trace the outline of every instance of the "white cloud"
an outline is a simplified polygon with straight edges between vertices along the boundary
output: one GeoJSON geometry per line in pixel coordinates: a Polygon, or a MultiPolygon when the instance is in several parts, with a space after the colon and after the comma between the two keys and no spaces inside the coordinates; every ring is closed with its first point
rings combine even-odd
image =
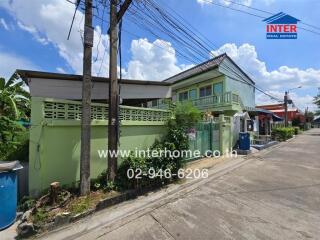
{"type": "Polygon", "coordinates": [[[2,26],[5,30],[9,31],[10,29],[8,25],[5,20],[6,19],[0,18],[0,26],[2,26]]]}
{"type": "MultiPolygon", "coordinates": [[[[303,90],[309,90],[320,85],[320,69],[309,68],[305,69],[300,69],[296,67],[281,66],[277,69],[271,71],[267,69],[266,63],[260,60],[254,46],[246,43],[238,47],[233,43],[226,43],[216,51],[213,51],[213,54],[220,54],[225,52],[247,73],[252,76],[258,86],[277,96],[277,93],[280,93],[279,98],[283,99],[283,92],[287,89],[296,87],[300,85],[303,86],[303,90]]],[[[312,96],[309,95],[303,96],[293,93],[292,96],[293,99],[299,107],[303,108],[307,106],[312,107],[312,96]]],[[[268,98],[270,103],[270,99],[268,96],[266,99],[259,97],[259,93],[257,91],[257,103],[264,103],[268,98]]]]}
{"type": "MultiPolygon", "coordinates": [[[[69,40],[67,40],[67,36],[75,6],[63,0],[50,0],[44,1],[40,0],[18,1],[11,1],[8,0],[0,2],[0,7],[2,7],[9,11],[16,20],[19,27],[33,35],[36,40],[43,44],[52,43],[58,50],[59,54],[77,74],[82,73],[82,66],[83,46],[80,34],[83,32],[83,21],[84,15],[82,12],[78,11],[75,19],[71,35],[69,40]]],[[[108,49],[108,36],[101,33],[100,27],[95,27],[95,31],[93,52],[94,60],[99,53],[98,57],[93,64],[93,74],[98,74],[101,65],[103,76],[108,72],[108,52],[105,56],[103,61],[102,57],[104,51],[108,49]],[[99,44],[100,35],[102,36],[99,44]]]]}
{"type": "MultiPolygon", "coordinates": [[[[210,4],[214,2],[215,2],[226,5],[227,6],[231,5],[232,4],[239,3],[237,4],[242,4],[247,6],[251,6],[252,2],[252,0],[240,0],[236,1],[232,0],[197,0],[198,3],[202,5],[210,4]]],[[[268,0],[264,0],[266,1],[268,0]]]]}
{"type": "Polygon", "coordinates": [[[5,78],[7,79],[14,73],[16,69],[32,69],[36,70],[39,68],[35,65],[29,60],[23,57],[12,54],[0,52],[0,76],[5,78]]]}
{"type": "Polygon", "coordinates": [[[67,72],[61,67],[57,67],[56,70],[57,72],[65,74],[67,72]]]}
{"type": "Polygon", "coordinates": [[[153,42],[150,42],[146,39],[132,40],[131,46],[132,60],[129,62],[127,71],[124,75],[128,78],[138,79],[161,80],[174,75],[182,71],[187,68],[191,68],[191,65],[177,65],[177,61],[175,53],[175,49],[171,45],[171,43],[166,41],[157,39],[153,42]]]}

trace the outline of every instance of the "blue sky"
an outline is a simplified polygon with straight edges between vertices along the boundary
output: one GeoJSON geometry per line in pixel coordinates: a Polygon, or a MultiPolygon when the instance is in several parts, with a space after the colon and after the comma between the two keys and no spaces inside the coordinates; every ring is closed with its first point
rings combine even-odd
{"type": "MultiPolygon", "coordinates": [[[[215,5],[199,0],[158,0],[159,4],[164,7],[168,5],[175,10],[216,45],[216,49],[211,49],[217,53],[227,52],[244,70],[250,72],[259,86],[277,96],[282,97],[284,90],[302,84],[303,88],[292,93],[292,97],[299,107],[303,108],[307,106],[312,107],[312,98],[317,92],[320,86],[320,15],[313,9],[320,9],[320,0],[233,0],[236,2],[275,13],[282,11],[291,15],[307,23],[317,26],[319,29],[311,29],[319,32],[319,35],[298,29],[298,40],[266,40],[265,35],[265,24],[258,18],[215,5]]],[[[0,75],[7,77],[17,68],[55,72],[81,73],[82,64],[81,60],[82,56],[81,31],[83,23],[83,14],[78,11],[71,37],[67,42],[67,33],[74,9],[73,5],[64,0],[31,0],[27,1],[19,0],[0,0],[0,75]]],[[[160,80],[177,73],[193,64],[174,54],[174,50],[180,48],[164,34],[160,34],[159,39],[151,35],[130,22],[130,18],[125,17],[123,27],[136,35],[134,36],[123,31],[123,73],[125,77],[139,79],[160,80]],[[165,43],[165,48],[154,47],[159,44],[165,43]]],[[[106,23],[104,23],[100,40],[100,21],[96,20],[94,56],[93,73],[102,75],[106,75],[108,71],[108,54],[103,54],[108,48],[108,37],[106,33],[106,23]]],[[[222,5],[248,11],[245,7],[241,7],[226,0],[215,0],[222,5]]],[[[257,103],[271,102],[269,98],[263,95],[257,95],[257,103]]],[[[271,16],[265,13],[250,11],[263,16],[271,16]]]]}

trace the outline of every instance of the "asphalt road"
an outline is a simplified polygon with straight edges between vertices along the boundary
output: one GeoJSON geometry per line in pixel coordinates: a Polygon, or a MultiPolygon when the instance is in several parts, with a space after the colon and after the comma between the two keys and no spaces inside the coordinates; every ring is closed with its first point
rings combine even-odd
{"type": "Polygon", "coordinates": [[[93,216],[73,226],[46,236],[49,239],[115,239],[247,239],[320,239],[320,129],[314,129],[288,142],[282,143],[270,150],[258,154],[250,160],[243,162],[231,171],[210,178],[206,181],[202,181],[177,193],[167,194],[159,192],[116,207],[102,212],[97,216],[93,216]],[[107,223],[104,219],[111,219],[107,223]],[[133,215],[128,213],[135,211],[133,215]],[[152,201],[152,206],[148,205],[152,201]],[[91,224],[95,225],[94,229],[91,224]]]}

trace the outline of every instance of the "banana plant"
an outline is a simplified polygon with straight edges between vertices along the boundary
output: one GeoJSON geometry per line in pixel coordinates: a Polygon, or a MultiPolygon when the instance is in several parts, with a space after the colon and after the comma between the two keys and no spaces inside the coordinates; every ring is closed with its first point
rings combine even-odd
{"type": "Polygon", "coordinates": [[[7,82],[4,78],[0,78],[0,115],[9,117],[10,119],[17,120],[20,118],[28,118],[28,114],[30,107],[30,93],[23,88],[25,82],[19,80],[20,76],[16,73],[11,76],[7,82]]]}

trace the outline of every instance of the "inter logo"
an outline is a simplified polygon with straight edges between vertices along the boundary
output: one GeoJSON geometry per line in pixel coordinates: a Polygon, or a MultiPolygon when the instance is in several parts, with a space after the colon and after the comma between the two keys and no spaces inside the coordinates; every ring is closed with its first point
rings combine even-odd
{"type": "Polygon", "coordinates": [[[266,28],[266,38],[269,39],[297,39],[297,24],[300,20],[282,12],[281,12],[277,14],[263,20],[263,21],[267,23],[266,28]]]}

